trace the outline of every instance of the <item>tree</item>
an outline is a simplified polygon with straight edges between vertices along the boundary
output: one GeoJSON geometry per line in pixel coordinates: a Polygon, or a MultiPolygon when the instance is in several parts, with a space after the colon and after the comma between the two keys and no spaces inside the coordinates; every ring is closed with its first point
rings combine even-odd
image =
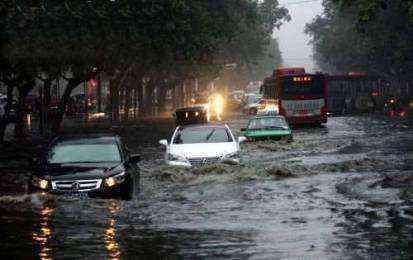
{"type": "MultiPolygon", "coordinates": [[[[108,76],[111,83],[112,114],[115,121],[119,118],[119,107],[123,104],[129,108],[129,100],[121,101],[120,91],[131,93],[130,88],[137,88],[130,81],[136,74],[140,79],[138,89],[148,88],[147,95],[151,96],[157,89],[162,89],[157,93],[164,93],[164,88],[168,88],[168,80],[177,78],[181,82],[196,77],[208,77],[212,79],[227,63],[252,64],[263,57],[271,40],[272,30],[288,17],[286,9],[278,7],[278,0],[267,0],[260,2],[253,0],[234,0],[228,1],[206,0],[165,0],[157,1],[135,0],[100,1],[77,0],[65,1],[46,0],[40,1],[24,1],[4,0],[0,5],[5,14],[0,20],[4,28],[2,35],[6,43],[1,51],[8,54],[8,60],[12,65],[22,61],[26,68],[33,68],[30,72],[31,78],[42,78],[46,93],[50,81],[56,78],[64,78],[67,82],[67,86],[60,100],[58,109],[53,125],[53,132],[58,131],[72,91],[81,83],[89,80],[97,74],[104,73],[108,76]],[[147,83],[162,84],[158,86],[151,86],[147,83]]],[[[17,75],[18,71],[12,71],[17,75]]],[[[16,66],[11,67],[18,70],[16,66]]]]}
{"type": "Polygon", "coordinates": [[[410,1],[395,0],[391,1],[360,1],[356,2],[350,1],[336,1],[330,0],[324,2],[325,11],[322,15],[315,18],[306,28],[306,33],[312,36],[312,41],[314,48],[314,56],[322,69],[331,72],[365,71],[372,74],[389,77],[407,78],[411,77],[411,70],[413,63],[413,22],[410,18],[410,1]],[[374,17],[366,14],[366,6],[370,6],[370,11],[375,10],[374,17]],[[374,4],[380,2],[385,3],[384,7],[379,8],[374,4]]]}

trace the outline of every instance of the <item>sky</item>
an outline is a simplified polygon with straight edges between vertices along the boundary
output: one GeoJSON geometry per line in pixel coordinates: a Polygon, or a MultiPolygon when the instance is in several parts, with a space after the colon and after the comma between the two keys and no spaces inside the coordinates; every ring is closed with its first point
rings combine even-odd
{"type": "Polygon", "coordinates": [[[322,0],[279,0],[280,5],[286,7],[289,11],[291,17],[291,21],[283,24],[279,30],[275,30],[274,35],[278,39],[284,63],[283,67],[305,67],[307,71],[312,72],[317,69],[312,57],[312,46],[308,44],[310,39],[304,32],[305,24],[312,21],[315,16],[322,13],[323,8],[322,5],[322,0]]]}

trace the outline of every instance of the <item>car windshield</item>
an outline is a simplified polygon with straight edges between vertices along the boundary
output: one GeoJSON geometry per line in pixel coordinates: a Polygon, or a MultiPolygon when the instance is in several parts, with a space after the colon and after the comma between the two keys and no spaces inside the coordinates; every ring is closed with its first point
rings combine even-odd
{"type": "Polygon", "coordinates": [[[175,144],[184,144],[205,143],[215,143],[232,142],[233,140],[230,134],[225,127],[190,127],[188,128],[180,128],[174,137],[173,142],[175,144]]]}
{"type": "Polygon", "coordinates": [[[62,142],[57,144],[53,147],[49,153],[48,159],[48,163],[53,164],[83,163],[113,162],[120,162],[121,158],[118,146],[114,143],[84,143],[62,142]]]}
{"type": "Polygon", "coordinates": [[[284,118],[280,117],[270,117],[266,118],[258,118],[250,120],[248,127],[248,129],[254,130],[263,129],[285,129],[289,128],[284,118]]]}

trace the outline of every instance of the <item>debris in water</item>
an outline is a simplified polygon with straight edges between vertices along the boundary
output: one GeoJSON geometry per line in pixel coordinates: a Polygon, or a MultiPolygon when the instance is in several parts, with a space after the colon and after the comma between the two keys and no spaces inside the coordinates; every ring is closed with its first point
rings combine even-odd
{"type": "Polygon", "coordinates": [[[274,177],[276,179],[289,178],[294,176],[291,171],[287,168],[282,166],[274,165],[265,169],[267,175],[274,177]]]}

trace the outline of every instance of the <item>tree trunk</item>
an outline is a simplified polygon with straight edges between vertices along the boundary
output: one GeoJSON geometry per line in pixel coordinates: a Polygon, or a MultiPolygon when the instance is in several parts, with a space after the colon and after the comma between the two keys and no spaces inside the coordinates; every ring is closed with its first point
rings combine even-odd
{"type": "Polygon", "coordinates": [[[173,84],[172,87],[171,92],[172,90],[172,109],[175,110],[176,110],[177,106],[177,102],[176,97],[177,99],[176,92],[176,84],[173,84]]]}
{"type": "Polygon", "coordinates": [[[123,121],[128,121],[129,119],[129,113],[131,102],[131,94],[132,82],[131,77],[124,86],[126,88],[124,91],[124,112],[123,121]]]}
{"type": "Polygon", "coordinates": [[[146,115],[151,116],[153,116],[154,95],[155,87],[155,81],[152,79],[151,79],[146,86],[145,91],[146,100],[145,101],[146,115]]]}
{"type": "Polygon", "coordinates": [[[43,125],[43,129],[42,134],[48,133],[49,131],[50,123],[50,119],[51,115],[50,115],[51,91],[51,84],[52,82],[50,78],[49,78],[44,81],[43,90],[42,95],[43,93],[43,100],[41,103],[41,114],[43,125]]]}
{"type": "Polygon", "coordinates": [[[144,104],[145,100],[144,102],[143,92],[144,88],[143,81],[141,81],[140,84],[137,89],[138,99],[138,113],[139,117],[143,117],[145,113],[144,104]]]}
{"type": "Polygon", "coordinates": [[[54,119],[52,130],[53,133],[56,134],[59,132],[64,115],[72,92],[82,81],[83,80],[77,79],[69,79],[68,83],[59,103],[56,115],[54,119]]]}
{"type": "Polygon", "coordinates": [[[113,78],[112,78],[109,83],[111,85],[109,86],[110,92],[110,98],[111,114],[111,118],[112,122],[118,122],[119,120],[119,92],[118,85],[115,79],[113,78]]]}
{"type": "Polygon", "coordinates": [[[161,115],[166,109],[166,102],[167,86],[166,86],[163,81],[162,84],[159,84],[158,89],[157,96],[158,94],[158,106],[159,110],[158,110],[161,115]]]}
{"type": "Polygon", "coordinates": [[[22,85],[19,89],[18,104],[16,114],[15,133],[15,138],[16,140],[20,140],[24,138],[24,118],[26,114],[26,98],[29,92],[34,88],[35,84],[34,80],[32,80],[22,85]]]}
{"type": "Polygon", "coordinates": [[[133,93],[133,112],[134,110],[133,117],[135,121],[137,117],[137,104],[138,106],[137,100],[138,96],[137,95],[137,91],[139,87],[136,83],[134,86],[133,93]]]}
{"type": "Polygon", "coordinates": [[[3,143],[4,141],[5,131],[7,127],[7,125],[11,122],[10,117],[10,111],[12,107],[13,97],[14,84],[10,84],[8,85],[7,86],[7,103],[6,103],[4,115],[2,117],[0,121],[0,143],[3,143]]]}
{"type": "Polygon", "coordinates": [[[102,86],[101,75],[100,72],[97,76],[97,112],[100,113],[102,112],[102,86]]]}

